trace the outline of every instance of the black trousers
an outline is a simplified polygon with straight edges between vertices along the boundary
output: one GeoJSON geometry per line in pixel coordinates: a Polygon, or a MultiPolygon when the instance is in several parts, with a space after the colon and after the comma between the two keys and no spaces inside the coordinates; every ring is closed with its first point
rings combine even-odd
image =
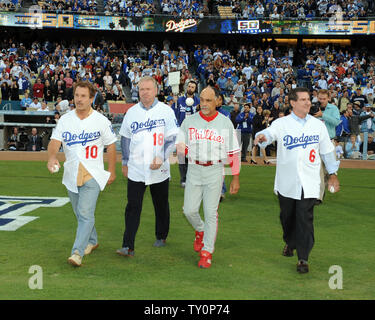
{"type": "MultiPolygon", "coordinates": [[[[121,246],[134,250],[135,237],[140,223],[140,218],[144,194],[147,186],[142,182],[135,182],[129,179],[128,178],[127,191],[127,196],[128,202],[125,211],[125,231],[123,237],[123,245],[121,246]]],[[[150,190],[155,212],[155,233],[156,239],[161,239],[165,240],[168,236],[170,220],[170,214],[168,198],[169,186],[169,178],[164,181],[150,185],[150,190]]]]}
{"type": "Polygon", "coordinates": [[[241,133],[242,148],[241,153],[241,161],[246,161],[247,150],[249,145],[250,139],[250,133],[241,133]]]}
{"type": "Polygon", "coordinates": [[[188,167],[188,163],[186,160],[185,163],[179,164],[180,178],[180,183],[186,182],[186,178],[188,167]]]}
{"type": "Polygon", "coordinates": [[[280,219],[283,230],[283,239],[289,247],[297,250],[298,259],[308,261],[308,258],[314,244],[313,210],[316,200],[315,198],[304,198],[303,190],[302,193],[301,200],[296,200],[291,198],[285,197],[278,193],[279,202],[281,211],[280,212],[280,219]]]}

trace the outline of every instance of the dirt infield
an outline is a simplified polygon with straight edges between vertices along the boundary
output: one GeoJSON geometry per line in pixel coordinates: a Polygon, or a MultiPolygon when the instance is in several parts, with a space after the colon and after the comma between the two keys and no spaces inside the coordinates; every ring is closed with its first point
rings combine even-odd
{"type": "MultiPolygon", "coordinates": [[[[0,151],[0,160],[15,161],[47,161],[48,156],[46,151],[36,152],[9,151],[0,151]]],[[[369,169],[375,169],[375,161],[369,160],[349,160],[345,159],[340,162],[340,168],[346,168],[369,169]]],[[[58,157],[59,161],[64,161],[65,157],[63,153],[58,153],[58,157]]],[[[264,166],[262,158],[258,158],[257,161],[258,165],[264,166]]],[[[117,162],[121,162],[121,155],[119,152],[117,155],[117,162]]],[[[275,165],[275,158],[270,158],[271,164],[269,165],[275,165]]],[[[176,158],[172,156],[170,159],[172,163],[176,163],[176,158]]],[[[104,156],[106,162],[106,153],[104,156]]],[[[246,163],[242,163],[243,166],[246,163]]]]}

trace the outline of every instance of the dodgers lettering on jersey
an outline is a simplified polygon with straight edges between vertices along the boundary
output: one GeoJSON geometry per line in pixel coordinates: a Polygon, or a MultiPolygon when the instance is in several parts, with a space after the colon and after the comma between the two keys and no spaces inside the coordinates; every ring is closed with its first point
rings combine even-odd
{"type": "Polygon", "coordinates": [[[64,142],[69,146],[73,145],[74,144],[82,144],[82,146],[84,146],[89,142],[91,142],[99,139],[101,135],[100,136],[100,131],[90,132],[88,132],[88,133],[83,130],[80,134],[76,134],[69,131],[66,131],[62,133],[62,137],[64,142]]]}
{"type": "Polygon", "coordinates": [[[307,145],[319,143],[319,135],[312,135],[308,136],[303,133],[300,137],[294,137],[290,135],[285,135],[283,138],[284,146],[289,150],[297,147],[301,147],[305,149],[307,145]]]}
{"type": "Polygon", "coordinates": [[[165,124],[165,119],[158,119],[152,120],[149,118],[144,122],[140,122],[136,121],[132,122],[130,126],[132,134],[134,134],[144,130],[146,130],[150,131],[158,127],[165,127],[166,123],[165,124]]]}

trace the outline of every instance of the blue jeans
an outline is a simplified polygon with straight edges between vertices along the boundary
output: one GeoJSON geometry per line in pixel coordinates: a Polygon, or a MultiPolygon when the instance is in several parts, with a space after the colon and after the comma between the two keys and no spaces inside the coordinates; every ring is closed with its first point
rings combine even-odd
{"type": "Polygon", "coordinates": [[[72,250],[72,254],[77,250],[80,256],[83,257],[86,246],[90,243],[94,245],[97,243],[97,235],[95,227],[95,215],[94,217],[96,206],[97,201],[100,191],[100,187],[95,179],[91,179],[82,186],[78,188],[78,193],[74,193],[68,190],[69,197],[72,204],[73,210],[76,216],[78,224],[76,232],[76,236],[74,244],[72,250]]]}

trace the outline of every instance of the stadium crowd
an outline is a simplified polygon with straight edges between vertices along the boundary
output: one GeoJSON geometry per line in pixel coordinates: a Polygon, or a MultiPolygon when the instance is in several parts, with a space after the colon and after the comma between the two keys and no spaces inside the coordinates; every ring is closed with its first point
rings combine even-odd
{"type": "Polygon", "coordinates": [[[73,103],[72,89],[74,82],[80,79],[92,82],[98,87],[98,100],[103,101],[99,106],[108,101],[138,102],[137,83],[142,76],[154,76],[160,87],[159,99],[174,106],[177,98],[168,82],[169,72],[180,71],[181,76],[179,90],[180,96],[184,94],[190,80],[196,80],[199,90],[208,84],[219,89],[225,100],[225,106],[228,110],[241,109],[246,104],[254,116],[259,108],[270,111],[270,123],[280,115],[289,113],[288,93],[291,89],[300,86],[308,87],[312,93],[312,102],[316,104],[319,90],[328,90],[330,102],[337,106],[341,114],[341,124],[336,128],[339,141],[348,141],[351,134],[358,136],[364,131],[373,132],[375,128],[374,118],[358,118],[370,113],[374,107],[375,67],[375,59],[373,55],[350,48],[330,47],[303,47],[297,50],[289,47],[268,46],[264,48],[242,45],[233,49],[221,48],[215,45],[197,45],[192,48],[187,48],[182,45],[172,48],[167,40],[161,48],[154,44],[148,47],[140,43],[126,47],[123,42],[119,46],[112,42],[89,43],[86,47],[82,44],[65,47],[62,43],[34,42],[27,46],[6,39],[1,43],[0,64],[0,83],[2,100],[20,101],[21,106],[26,109],[33,103],[34,107],[46,102],[62,113],[70,109],[73,103]]]}
{"type": "MultiPolygon", "coordinates": [[[[335,20],[364,18],[369,16],[375,14],[375,5],[374,1],[364,0],[293,0],[289,1],[273,0],[243,0],[239,1],[227,0],[212,0],[206,2],[202,0],[103,0],[103,12],[107,15],[117,15],[131,17],[136,17],[147,16],[156,14],[171,15],[176,17],[193,18],[221,14],[217,10],[217,6],[229,6],[235,16],[239,18],[260,19],[273,19],[278,20],[295,18],[302,19],[327,19],[334,18],[335,20]]],[[[97,0],[45,0],[40,2],[43,12],[70,13],[93,14],[101,13],[97,0]]],[[[0,0],[0,10],[18,10],[21,6],[21,0],[0,0]]],[[[32,1],[34,5],[40,3],[35,0],[32,1]]]]}
{"type": "Polygon", "coordinates": [[[230,6],[232,8],[232,12],[238,17],[247,18],[254,18],[261,19],[266,18],[278,20],[278,19],[293,18],[303,19],[324,18],[334,18],[338,20],[345,19],[355,19],[368,16],[368,15],[373,13],[375,9],[373,1],[363,0],[320,0],[316,1],[310,0],[293,0],[289,1],[271,0],[245,0],[239,1],[217,0],[215,2],[216,5],[230,6]]]}

